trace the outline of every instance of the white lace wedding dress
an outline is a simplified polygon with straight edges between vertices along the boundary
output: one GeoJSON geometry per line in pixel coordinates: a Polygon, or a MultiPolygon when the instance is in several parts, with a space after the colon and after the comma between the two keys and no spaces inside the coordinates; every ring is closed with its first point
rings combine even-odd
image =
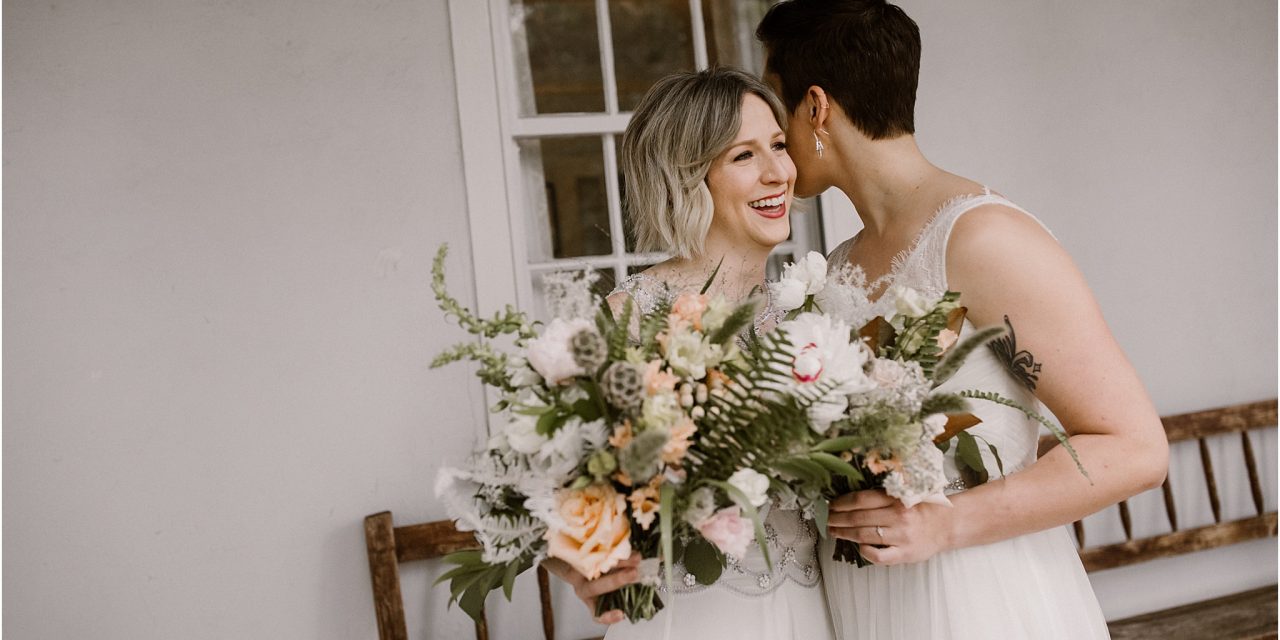
{"type": "MultiPolygon", "coordinates": [[[[820,574],[816,553],[817,534],[811,520],[804,519],[799,511],[780,508],[777,503],[764,505],[764,526],[769,554],[774,566],[770,573],[760,547],[753,543],[743,558],[731,560],[718,581],[708,586],[700,585],[679,564],[675,568],[675,590],[661,588],[660,593],[665,606],[653,619],[634,624],[626,621],[612,625],[605,636],[606,640],[757,640],[826,640],[834,638],[825,599],[820,588],[820,574]]],[[[630,293],[638,309],[648,312],[661,300],[679,292],[669,292],[660,280],[637,273],[621,282],[616,290],[630,293]]],[[[757,320],[757,329],[766,329],[781,317],[769,304],[757,320]]]]}
{"type": "MultiPolygon", "coordinates": [[[[860,567],[832,560],[833,542],[829,540],[819,549],[826,591],[837,636],[843,640],[1084,640],[1109,638],[1107,628],[1088,579],[1065,526],[989,544],[947,551],[917,564],[860,567]]],[[[945,263],[946,247],[953,225],[960,216],[980,205],[997,203],[1023,211],[1001,196],[988,192],[956,199],[943,206],[922,232],[915,245],[895,263],[889,277],[893,284],[909,286],[933,298],[948,290],[945,263]]],[[[970,430],[997,447],[1007,474],[1015,473],[1036,461],[1038,425],[1016,410],[974,399],[970,409],[983,422],[970,430]]],[[[1041,408],[1039,402],[1013,376],[988,348],[975,351],[956,375],[939,388],[940,392],[973,389],[997,392],[1033,410],[1041,408]]],[[[951,493],[965,490],[952,454],[948,454],[945,465],[951,493]]],[[[834,249],[828,263],[834,268],[847,263],[849,241],[834,249]]],[[[995,473],[994,457],[981,445],[987,468],[995,473]]],[[[974,328],[966,319],[963,331],[972,332],[974,328]]]]}

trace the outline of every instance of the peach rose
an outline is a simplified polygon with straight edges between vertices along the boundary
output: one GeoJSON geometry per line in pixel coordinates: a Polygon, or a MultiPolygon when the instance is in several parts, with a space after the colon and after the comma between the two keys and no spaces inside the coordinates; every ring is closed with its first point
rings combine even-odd
{"type": "Polygon", "coordinates": [[[685,292],[679,295],[672,306],[669,321],[672,326],[678,326],[684,323],[690,323],[696,331],[702,331],[702,317],[707,308],[707,299],[704,295],[685,292]]]}
{"type": "Polygon", "coordinates": [[[588,579],[594,579],[614,568],[618,562],[629,557],[631,550],[629,539],[630,532],[626,498],[608,485],[596,484],[580,490],[561,490],[556,493],[557,506],[556,510],[565,523],[563,527],[548,530],[546,537],[548,544],[548,556],[563,560],[588,579]]]}

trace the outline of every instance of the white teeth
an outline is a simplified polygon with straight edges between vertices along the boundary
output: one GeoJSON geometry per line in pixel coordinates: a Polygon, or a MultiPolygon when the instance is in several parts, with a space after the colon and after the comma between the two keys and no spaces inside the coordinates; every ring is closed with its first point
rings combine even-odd
{"type": "Polygon", "coordinates": [[[785,201],[785,195],[780,195],[774,197],[757,200],[748,203],[748,205],[755,208],[774,207],[782,205],[785,201]]]}

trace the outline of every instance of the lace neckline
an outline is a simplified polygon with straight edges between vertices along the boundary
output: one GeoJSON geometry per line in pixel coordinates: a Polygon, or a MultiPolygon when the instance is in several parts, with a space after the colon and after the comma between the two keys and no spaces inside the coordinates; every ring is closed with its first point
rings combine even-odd
{"type": "MultiPolygon", "coordinates": [[[[868,292],[880,292],[871,301],[873,305],[879,303],[888,289],[900,280],[911,259],[918,251],[934,226],[950,212],[969,202],[993,196],[988,186],[984,185],[981,193],[959,194],[948,198],[931,214],[907,248],[900,251],[891,259],[889,271],[868,284],[868,292]]],[[[849,263],[849,256],[853,243],[862,234],[860,232],[841,246],[840,259],[834,263],[841,266],[849,263]]]]}

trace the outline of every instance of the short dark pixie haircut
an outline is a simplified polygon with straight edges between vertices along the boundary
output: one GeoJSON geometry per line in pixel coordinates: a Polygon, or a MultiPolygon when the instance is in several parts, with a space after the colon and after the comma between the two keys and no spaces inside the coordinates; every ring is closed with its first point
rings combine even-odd
{"type": "Polygon", "coordinates": [[[872,139],[885,139],[914,133],[914,110],[918,83],[921,43],[918,26],[902,9],[883,0],[787,0],[772,7],[759,24],[755,35],[763,44],[768,56],[766,72],[776,74],[782,91],[781,97],[789,113],[793,113],[810,86],[821,86],[841,107],[859,130],[872,139]]]}

